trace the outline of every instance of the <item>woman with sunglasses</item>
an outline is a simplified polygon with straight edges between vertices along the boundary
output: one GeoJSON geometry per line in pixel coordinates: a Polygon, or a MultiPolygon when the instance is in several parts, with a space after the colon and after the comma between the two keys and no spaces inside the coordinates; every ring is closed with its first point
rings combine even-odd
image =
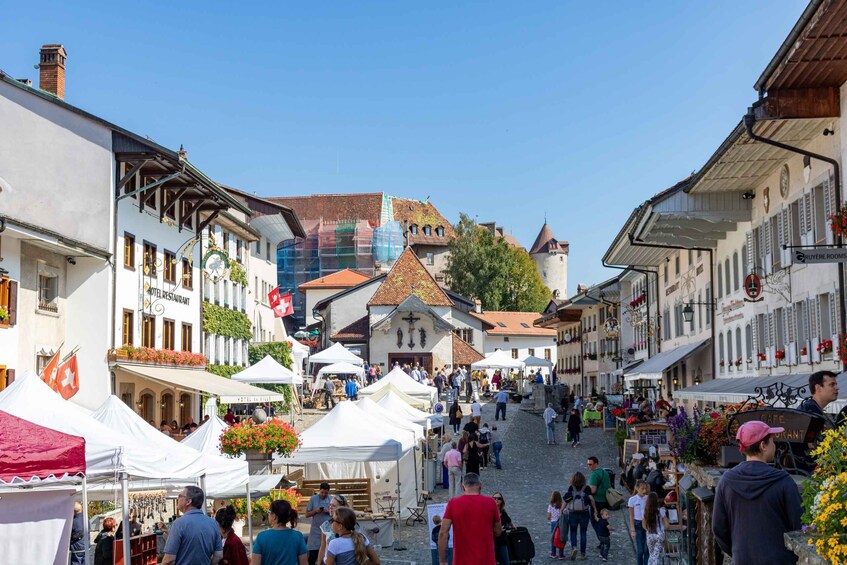
{"type": "Polygon", "coordinates": [[[513,525],[511,519],[506,511],[503,495],[499,492],[495,492],[492,497],[497,504],[500,516],[502,527],[502,533],[494,539],[495,557],[498,565],[510,565],[507,531],[513,529],[513,525]]]}
{"type": "Polygon", "coordinates": [[[326,565],[380,565],[380,559],[366,537],[355,530],[357,526],[355,513],[350,508],[339,507],[331,521],[333,532],[337,536],[328,543],[326,553],[326,565]]]}
{"type": "MultiPolygon", "coordinates": [[[[331,518],[335,518],[337,509],[342,508],[349,508],[348,501],[344,495],[336,494],[331,496],[329,507],[329,514],[331,519],[326,521],[320,526],[321,534],[321,546],[318,555],[317,563],[322,564],[326,563],[326,552],[327,544],[337,536],[333,530],[331,518]]],[[[360,532],[360,527],[357,522],[355,531],[360,532]]]]}

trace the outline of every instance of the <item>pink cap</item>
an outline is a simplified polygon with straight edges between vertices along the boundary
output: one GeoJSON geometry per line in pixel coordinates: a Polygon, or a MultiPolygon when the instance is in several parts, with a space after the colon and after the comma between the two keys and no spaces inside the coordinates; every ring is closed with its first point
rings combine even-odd
{"type": "Polygon", "coordinates": [[[771,427],[761,421],[749,421],[740,426],[736,434],[736,439],[739,443],[742,453],[745,447],[753,445],[761,441],[769,434],[778,434],[784,432],[784,428],[780,427],[771,427]]]}

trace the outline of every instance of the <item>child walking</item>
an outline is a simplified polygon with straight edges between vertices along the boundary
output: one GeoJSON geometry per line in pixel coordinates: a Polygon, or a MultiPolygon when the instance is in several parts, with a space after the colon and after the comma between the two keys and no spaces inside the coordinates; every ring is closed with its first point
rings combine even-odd
{"type": "Polygon", "coordinates": [[[646,533],[646,543],[649,553],[648,565],[659,565],[662,561],[664,550],[666,510],[660,506],[659,498],[656,494],[651,492],[647,497],[644,511],[643,526],[646,533]]]}
{"type": "MultiPolygon", "coordinates": [[[[564,545],[560,543],[561,547],[557,549],[554,535],[561,515],[563,503],[562,495],[559,491],[554,490],[551,495],[547,510],[547,519],[550,523],[551,530],[551,542],[550,557],[555,558],[564,559],[564,545]]],[[[561,532],[560,537],[561,540],[561,532]]]]}
{"type": "Polygon", "coordinates": [[[602,562],[607,562],[608,554],[610,547],[610,532],[616,530],[609,525],[609,510],[605,508],[600,511],[600,518],[597,523],[596,527],[596,531],[600,544],[600,552],[602,562]]]}
{"type": "Polygon", "coordinates": [[[647,482],[643,480],[637,480],[635,486],[635,493],[628,501],[631,529],[631,534],[635,541],[636,551],[636,565],[647,565],[648,557],[648,552],[645,532],[642,522],[644,518],[647,495],[649,491],[649,487],[647,482]]]}

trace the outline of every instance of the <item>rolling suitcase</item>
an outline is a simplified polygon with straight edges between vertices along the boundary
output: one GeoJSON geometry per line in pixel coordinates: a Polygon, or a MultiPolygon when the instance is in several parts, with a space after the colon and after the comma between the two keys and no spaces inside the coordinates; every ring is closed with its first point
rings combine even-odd
{"type": "Polygon", "coordinates": [[[510,562],[512,564],[518,565],[531,563],[535,555],[535,547],[531,535],[525,527],[517,527],[507,532],[510,562]]]}

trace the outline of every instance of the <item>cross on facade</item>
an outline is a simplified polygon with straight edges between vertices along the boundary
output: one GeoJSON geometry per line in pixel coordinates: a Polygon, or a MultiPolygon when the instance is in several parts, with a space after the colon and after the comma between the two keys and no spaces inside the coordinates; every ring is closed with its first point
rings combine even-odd
{"type": "Polygon", "coordinates": [[[410,312],[408,316],[400,319],[408,322],[409,324],[410,329],[413,329],[414,327],[415,322],[420,320],[420,317],[418,317],[414,316],[414,314],[410,312]]]}

